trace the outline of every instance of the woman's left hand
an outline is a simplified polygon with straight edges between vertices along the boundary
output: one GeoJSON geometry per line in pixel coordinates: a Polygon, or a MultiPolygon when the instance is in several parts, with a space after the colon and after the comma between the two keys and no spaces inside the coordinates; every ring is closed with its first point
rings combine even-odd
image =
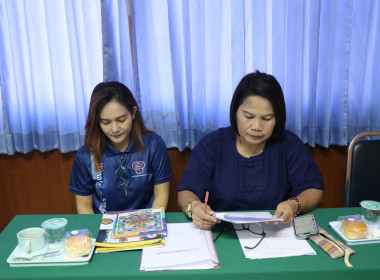
{"type": "Polygon", "coordinates": [[[280,223],[287,223],[293,220],[294,218],[294,213],[296,212],[296,208],[294,207],[298,207],[297,202],[293,200],[286,200],[288,201],[284,201],[278,204],[277,208],[273,216],[273,218],[281,218],[284,220],[280,223]]]}

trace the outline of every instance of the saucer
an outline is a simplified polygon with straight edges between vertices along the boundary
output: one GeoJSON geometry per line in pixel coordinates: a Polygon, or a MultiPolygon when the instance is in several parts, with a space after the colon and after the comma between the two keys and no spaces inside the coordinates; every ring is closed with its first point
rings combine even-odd
{"type": "Polygon", "coordinates": [[[47,248],[48,246],[40,250],[29,254],[21,251],[17,245],[10,255],[7,260],[8,264],[12,267],[38,266],[51,266],[74,265],[81,265],[88,264],[93,254],[95,246],[95,239],[91,239],[91,250],[89,254],[85,256],[76,258],[70,258],[68,257],[63,247],[62,253],[56,255],[50,256],[41,256],[36,258],[29,261],[23,260],[15,260],[16,257],[27,257],[29,258],[35,255],[46,253],[50,251],[55,251],[47,248]]]}

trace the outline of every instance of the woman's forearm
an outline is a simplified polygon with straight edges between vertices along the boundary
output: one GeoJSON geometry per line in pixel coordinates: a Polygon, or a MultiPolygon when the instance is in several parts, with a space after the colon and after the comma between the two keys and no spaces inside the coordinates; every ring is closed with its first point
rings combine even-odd
{"type": "Polygon", "coordinates": [[[168,203],[169,198],[169,194],[170,182],[165,182],[165,183],[157,185],[154,186],[154,199],[153,201],[152,208],[162,208],[162,209],[166,210],[168,203]]]}

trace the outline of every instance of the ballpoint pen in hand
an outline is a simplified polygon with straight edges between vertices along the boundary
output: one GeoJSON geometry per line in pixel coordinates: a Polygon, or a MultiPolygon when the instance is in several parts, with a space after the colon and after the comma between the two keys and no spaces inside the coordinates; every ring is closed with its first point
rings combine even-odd
{"type": "MultiPolygon", "coordinates": [[[[207,191],[206,194],[204,205],[204,210],[206,214],[208,199],[209,195],[209,191],[207,191]]],[[[201,228],[203,229],[204,225],[204,220],[202,220],[201,228]]]]}

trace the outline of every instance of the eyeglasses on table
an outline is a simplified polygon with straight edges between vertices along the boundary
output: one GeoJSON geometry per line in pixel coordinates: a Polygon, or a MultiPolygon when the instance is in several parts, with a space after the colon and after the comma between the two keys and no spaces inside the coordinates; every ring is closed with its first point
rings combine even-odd
{"type": "Polygon", "coordinates": [[[259,245],[263,240],[265,238],[266,234],[263,227],[260,223],[242,224],[230,224],[228,223],[217,236],[214,240],[215,243],[219,237],[225,232],[228,230],[244,231],[248,231],[253,234],[256,235],[260,236],[260,237],[259,241],[251,246],[244,246],[244,248],[250,250],[254,249],[259,246],[259,245]]]}

